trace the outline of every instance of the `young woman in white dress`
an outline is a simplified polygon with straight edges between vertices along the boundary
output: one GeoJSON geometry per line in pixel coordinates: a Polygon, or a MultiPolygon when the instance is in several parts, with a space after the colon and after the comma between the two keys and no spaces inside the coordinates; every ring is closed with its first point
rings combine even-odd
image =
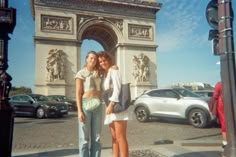
{"type": "Polygon", "coordinates": [[[128,143],[126,135],[127,124],[127,120],[131,119],[133,117],[132,116],[128,110],[118,113],[113,113],[113,106],[115,102],[119,102],[119,96],[121,88],[121,78],[119,70],[117,69],[112,68],[112,59],[108,53],[109,52],[102,51],[98,53],[98,59],[101,70],[103,71],[104,77],[102,88],[104,90],[110,89],[111,87],[113,88],[113,92],[110,98],[109,99],[109,104],[106,104],[105,117],[104,124],[108,124],[111,133],[112,139],[112,156],[115,157],[128,157],[128,143]]]}

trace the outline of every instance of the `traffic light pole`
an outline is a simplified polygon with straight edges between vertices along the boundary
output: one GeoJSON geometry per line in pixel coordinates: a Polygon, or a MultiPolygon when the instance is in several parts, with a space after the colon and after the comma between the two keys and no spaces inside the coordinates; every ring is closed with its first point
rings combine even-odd
{"type": "Polygon", "coordinates": [[[224,111],[225,115],[226,131],[227,141],[228,143],[224,151],[224,155],[227,157],[235,157],[236,151],[236,82],[235,59],[234,47],[233,30],[233,25],[232,4],[232,0],[228,0],[224,1],[222,0],[218,0],[218,19],[219,43],[219,47],[221,67],[221,76],[223,92],[224,111]]]}

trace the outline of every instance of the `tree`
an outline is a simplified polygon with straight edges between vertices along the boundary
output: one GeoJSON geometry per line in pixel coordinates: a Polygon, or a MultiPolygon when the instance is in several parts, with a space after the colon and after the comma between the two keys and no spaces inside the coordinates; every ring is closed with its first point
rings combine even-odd
{"type": "Polygon", "coordinates": [[[18,94],[28,93],[32,93],[32,92],[31,88],[23,87],[12,87],[10,91],[9,96],[15,95],[18,94]]]}

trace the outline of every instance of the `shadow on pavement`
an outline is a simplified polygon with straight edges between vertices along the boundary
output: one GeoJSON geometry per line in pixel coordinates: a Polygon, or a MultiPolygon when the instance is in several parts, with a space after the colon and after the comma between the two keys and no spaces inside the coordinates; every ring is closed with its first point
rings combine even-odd
{"type": "Polygon", "coordinates": [[[13,157],[64,157],[66,156],[79,154],[79,150],[77,149],[65,149],[63,150],[58,150],[43,152],[35,153],[24,155],[17,155],[13,157]]]}
{"type": "Polygon", "coordinates": [[[149,119],[148,122],[152,122],[167,123],[174,124],[185,125],[189,125],[188,121],[184,119],[173,118],[169,118],[168,116],[168,118],[160,117],[156,118],[158,117],[153,117],[149,119]]]}
{"type": "Polygon", "coordinates": [[[198,136],[190,138],[183,139],[186,140],[193,140],[200,139],[208,137],[212,137],[221,136],[221,133],[217,133],[215,134],[204,136],[198,136]]]}
{"type": "MultiPolygon", "coordinates": [[[[152,122],[152,123],[156,122],[161,123],[174,124],[183,125],[187,125],[191,126],[188,121],[187,119],[176,118],[164,117],[151,117],[148,121],[148,122],[152,122]]],[[[208,128],[220,128],[219,124],[215,123],[217,122],[213,122],[211,123],[207,126],[205,127],[208,128]]],[[[203,127],[202,129],[204,129],[203,127]]]]}
{"type": "Polygon", "coordinates": [[[202,151],[198,152],[194,152],[182,154],[172,156],[174,157],[221,157],[221,153],[223,152],[217,151],[202,151]]]}

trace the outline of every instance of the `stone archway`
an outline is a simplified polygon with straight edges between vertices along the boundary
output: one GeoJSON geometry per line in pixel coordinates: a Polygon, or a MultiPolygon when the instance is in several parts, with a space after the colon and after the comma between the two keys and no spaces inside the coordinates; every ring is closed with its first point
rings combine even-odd
{"type": "Polygon", "coordinates": [[[119,67],[122,73],[122,81],[131,83],[132,98],[134,98],[145,90],[157,87],[156,62],[156,37],[155,33],[156,27],[156,12],[160,10],[161,4],[157,3],[153,0],[137,0],[133,1],[113,0],[50,0],[31,0],[32,14],[35,20],[35,89],[35,93],[39,93],[47,95],[52,94],[56,94],[65,95],[69,97],[75,97],[74,74],[80,69],[81,47],[81,43],[86,39],[92,39],[100,43],[104,49],[110,52],[114,57],[115,62],[119,67]],[[57,55],[57,59],[52,57],[57,55]]]}
{"type": "MultiPolygon", "coordinates": [[[[98,42],[103,46],[105,50],[110,51],[112,51],[116,46],[118,42],[118,41],[122,41],[124,40],[122,35],[119,29],[114,24],[109,21],[105,19],[87,19],[89,20],[84,22],[85,24],[82,23],[78,30],[78,39],[79,41],[83,41],[85,39],[92,39],[98,42]]],[[[82,18],[84,17],[79,17],[82,18]]]]}

